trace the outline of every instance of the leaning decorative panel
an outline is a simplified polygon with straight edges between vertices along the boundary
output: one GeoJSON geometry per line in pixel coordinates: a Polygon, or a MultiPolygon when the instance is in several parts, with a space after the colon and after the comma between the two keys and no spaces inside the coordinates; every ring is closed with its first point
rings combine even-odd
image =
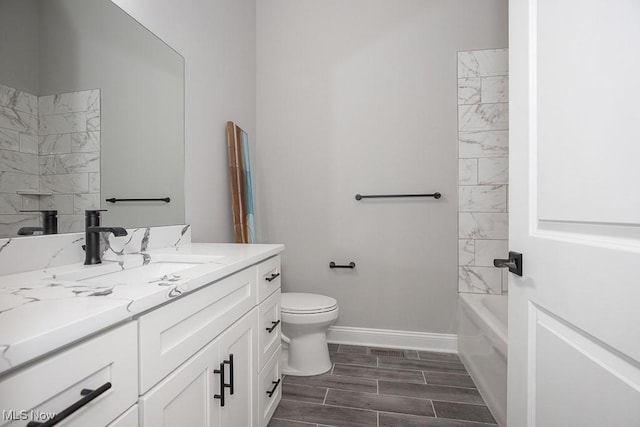
{"type": "Polygon", "coordinates": [[[458,52],[458,128],[459,170],[458,181],[459,213],[459,275],[458,288],[459,292],[500,294],[507,291],[506,270],[493,267],[493,258],[506,258],[508,250],[508,88],[508,48],[458,52]]]}
{"type": "Polygon", "coordinates": [[[235,243],[256,243],[250,166],[248,136],[246,132],[229,120],[227,123],[227,136],[229,163],[229,172],[232,201],[232,208],[235,243]]]}

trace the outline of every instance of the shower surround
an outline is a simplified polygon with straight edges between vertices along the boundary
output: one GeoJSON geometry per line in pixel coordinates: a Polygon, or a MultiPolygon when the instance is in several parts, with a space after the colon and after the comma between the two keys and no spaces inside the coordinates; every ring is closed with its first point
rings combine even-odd
{"type": "Polygon", "coordinates": [[[508,253],[508,70],[508,49],[484,50],[458,52],[458,120],[459,166],[458,185],[459,207],[459,273],[458,292],[498,294],[507,293],[507,271],[493,266],[493,258],[506,258],[508,253]]]}
{"type": "Polygon", "coordinates": [[[23,210],[58,209],[58,230],[63,233],[83,230],[84,209],[100,209],[100,93],[98,89],[43,96],[37,96],[0,84],[0,237],[14,237],[20,227],[38,225],[41,219],[38,214],[19,212],[23,210]]]}

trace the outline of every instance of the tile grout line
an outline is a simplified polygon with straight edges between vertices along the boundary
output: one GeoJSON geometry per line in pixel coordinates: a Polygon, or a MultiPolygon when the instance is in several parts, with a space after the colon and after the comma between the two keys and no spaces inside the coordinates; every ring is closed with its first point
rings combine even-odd
{"type": "Polygon", "coordinates": [[[327,396],[328,396],[329,389],[328,387],[325,393],[324,399],[323,400],[322,405],[325,405],[326,403],[327,396]]]}
{"type": "Polygon", "coordinates": [[[429,385],[429,384],[426,379],[426,376],[424,371],[422,371],[422,374],[425,384],[429,385]]]}

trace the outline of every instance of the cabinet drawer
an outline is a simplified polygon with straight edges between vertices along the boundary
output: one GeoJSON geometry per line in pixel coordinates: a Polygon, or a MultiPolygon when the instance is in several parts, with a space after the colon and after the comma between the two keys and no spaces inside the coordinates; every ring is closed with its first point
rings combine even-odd
{"type": "Polygon", "coordinates": [[[265,427],[267,426],[273,414],[281,399],[282,393],[282,382],[279,365],[281,347],[278,347],[275,352],[262,371],[259,376],[259,382],[258,399],[260,403],[260,426],[265,427]]]}
{"type": "Polygon", "coordinates": [[[257,266],[258,270],[258,304],[264,300],[276,290],[281,287],[281,263],[280,256],[278,255],[263,262],[257,266]]]}
{"type": "MultiPolygon", "coordinates": [[[[54,414],[59,413],[84,397],[81,393],[82,389],[95,390],[110,382],[111,387],[64,420],[63,425],[71,426],[106,425],[136,403],[138,395],[137,390],[137,336],[135,322],[131,322],[68,348],[37,363],[11,374],[0,381],[0,392],[3,410],[12,411],[10,416],[6,411],[0,421],[0,425],[15,426],[26,426],[25,419],[33,420],[32,414],[54,414]],[[27,418],[21,417],[20,412],[24,410],[27,418]],[[17,421],[11,421],[6,418],[12,418],[17,421]]],[[[36,421],[45,421],[41,418],[36,421]]]]}
{"type": "Polygon", "coordinates": [[[259,368],[261,371],[281,343],[280,303],[281,293],[279,289],[260,304],[259,309],[260,325],[259,329],[260,339],[259,368]]]}
{"type": "Polygon", "coordinates": [[[254,266],[213,283],[204,288],[139,317],[140,391],[143,395],[154,385],[194,354],[255,305],[256,281],[257,274],[254,266]]]}

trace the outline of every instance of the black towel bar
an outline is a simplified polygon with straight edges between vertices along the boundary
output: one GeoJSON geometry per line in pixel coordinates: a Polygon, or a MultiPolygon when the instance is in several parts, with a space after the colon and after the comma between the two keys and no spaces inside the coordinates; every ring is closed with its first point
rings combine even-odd
{"type": "Polygon", "coordinates": [[[345,268],[352,269],[356,267],[356,264],[353,262],[351,262],[347,265],[338,265],[334,262],[332,260],[329,264],[329,268],[333,269],[334,268],[345,268]]]}
{"type": "Polygon", "coordinates": [[[432,197],[436,199],[440,199],[442,195],[438,192],[428,194],[403,194],[381,195],[366,195],[356,194],[355,197],[356,200],[359,200],[367,198],[398,198],[421,197],[432,197]]]}
{"type": "Polygon", "coordinates": [[[170,197],[165,197],[163,198],[110,198],[104,200],[107,202],[114,203],[119,202],[123,202],[144,201],[161,201],[166,203],[170,203],[171,200],[170,197]]]}

